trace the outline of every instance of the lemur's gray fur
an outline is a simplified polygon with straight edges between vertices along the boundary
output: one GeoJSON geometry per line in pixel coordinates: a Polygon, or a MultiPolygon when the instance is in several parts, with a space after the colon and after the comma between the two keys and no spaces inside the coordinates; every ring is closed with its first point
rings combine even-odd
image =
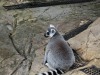
{"type": "Polygon", "coordinates": [[[62,35],[60,35],[56,28],[52,25],[50,25],[50,26],[45,34],[45,37],[50,37],[50,39],[46,47],[45,55],[44,60],[44,64],[48,66],[50,70],[50,71],[38,74],[41,75],[60,75],[65,72],[69,70],[69,69],[73,64],[75,61],[75,59],[74,54],[72,50],[68,44],[64,39],[62,35]]]}

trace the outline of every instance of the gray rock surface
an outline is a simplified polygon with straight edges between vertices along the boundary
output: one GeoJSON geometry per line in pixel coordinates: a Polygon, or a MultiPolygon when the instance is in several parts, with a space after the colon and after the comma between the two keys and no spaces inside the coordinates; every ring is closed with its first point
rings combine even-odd
{"type": "Polygon", "coordinates": [[[74,47],[75,51],[76,49],[77,51],[81,56],[84,60],[89,61],[90,61],[96,58],[96,59],[100,58],[100,47],[99,49],[100,45],[99,47],[100,43],[99,45],[100,41],[99,42],[100,33],[99,35],[100,29],[99,27],[100,23],[100,18],[99,18],[89,27],[90,28],[84,31],[80,34],[69,40],[69,42],[73,49],[74,47]]]}
{"type": "Polygon", "coordinates": [[[6,26],[2,24],[0,24],[0,74],[3,75],[8,75],[6,74],[10,75],[20,62],[23,58],[18,54],[13,46],[13,45],[10,38],[9,39],[9,34],[10,32],[7,27],[8,26],[6,26]]]}
{"type": "MultiPolygon", "coordinates": [[[[72,71],[73,72],[69,72],[65,74],[68,75],[71,73],[71,75],[88,75],[79,70],[87,67],[92,67],[90,66],[94,65],[99,68],[100,68],[100,62],[99,64],[100,60],[100,42],[99,44],[100,40],[99,42],[100,36],[100,32],[99,34],[100,30],[100,18],[98,18],[95,22],[90,25],[90,27],[81,33],[67,41],[69,42],[71,47],[77,51],[77,52],[84,60],[89,62],[86,66],[82,67],[72,71]]],[[[98,75],[100,74],[100,71],[99,74],[97,73],[99,72],[95,73],[95,75],[98,75]]],[[[91,70],[91,75],[92,75],[94,71],[92,72],[91,70]]]]}

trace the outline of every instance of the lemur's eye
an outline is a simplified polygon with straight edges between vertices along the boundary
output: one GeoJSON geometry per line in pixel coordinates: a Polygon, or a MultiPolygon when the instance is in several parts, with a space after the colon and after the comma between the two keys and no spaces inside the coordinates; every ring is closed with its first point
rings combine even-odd
{"type": "Polygon", "coordinates": [[[56,31],[52,29],[51,32],[54,33],[56,31]]]}

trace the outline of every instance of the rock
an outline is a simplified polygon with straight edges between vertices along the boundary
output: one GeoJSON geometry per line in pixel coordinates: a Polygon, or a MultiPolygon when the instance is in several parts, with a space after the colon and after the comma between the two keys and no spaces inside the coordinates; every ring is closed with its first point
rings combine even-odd
{"type": "Polygon", "coordinates": [[[13,46],[13,45],[10,38],[9,39],[9,34],[10,32],[8,28],[7,29],[6,25],[0,24],[0,74],[3,75],[10,75],[20,62],[23,58],[19,55],[18,54],[13,46]]]}
{"type": "MultiPolygon", "coordinates": [[[[78,68],[74,70],[68,72],[64,75],[88,75],[86,72],[85,74],[86,70],[85,72],[81,71],[81,69],[90,68],[90,67],[95,66],[96,66],[96,68],[99,68],[98,71],[99,69],[100,71],[100,63],[99,65],[100,59],[94,59],[94,60],[89,62],[86,66],[78,68]]],[[[95,71],[95,69],[94,67],[93,70],[87,69],[87,71],[89,74],[90,72],[90,75],[99,75],[100,74],[100,72],[96,72],[97,70],[95,71]],[[98,74],[98,73],[99,73],[99,74],[98,74]]]]}
{"type": "Polygon", "coordinates": [[[70,43],[71,47],[75,49],[79,54],[80,55],[81,55],[84,60],[89,61],[96,58],[100,58],[100,49],[99,51],[100,47],[99,49],[99,44],[100,42],[99,41],[100,37],[99,39],[100,35],[99,33],[100,31],[99,23],[100,25],[99,20],[100,22],[100,18],[98,19],[91,25],[90,26],[89,28],[81,33],[67,41],[70,43]]]}
{"type": "Polygon", "coordinates": [[[44,51],[44,46],[43,48],[38,48],[40,49],[36,50],[35,54],[36,52],[36,56],[33,62],[32,67],[30,73],[30,75],[34,75],[40,73],[41,73],[48,70],[48,68],[41,63],[43,63],[44,51]]]}
{"type": "MultiPolygon", "coordinates": [[[[69,42],[71,47],[76,50],[79,55],[86,61],[88,61],[88,64],[86,66],[78,68],[78,69],[71,71],[65,74],[66,75],[70,75],[68,74],[75,75],[88,75],[83,72],[79,70],[84,69],[85,69],[85,68],[93,66],[93,65],[97,67],[98,68],[100,68],[100,63],[99,65],[100,59],[100,43],[99,45],[100,41],[99,43],[100,36],[100,32],[99,34],[100,30],[100,25],[99,27],[100,23],[100,18],[99,18],[92,24],[91,24],[89,28],[77,35],[69,40],[67,41],[69,42]]],[[[99,72],[95,73],[95,71],[86,70],[89,71],[90,73],[94,73],[95,75],[99,75],[97,73],[99,72]]]]}

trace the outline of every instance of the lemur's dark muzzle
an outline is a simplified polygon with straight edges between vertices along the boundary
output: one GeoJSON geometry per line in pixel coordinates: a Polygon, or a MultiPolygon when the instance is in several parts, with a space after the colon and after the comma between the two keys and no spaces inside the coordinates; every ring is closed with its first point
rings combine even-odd
{"type": "Polygon", "coordinates": [[[44,37],[47,37],[45,38],[50,37],[45,33],[44,33],[44,37]]]}

